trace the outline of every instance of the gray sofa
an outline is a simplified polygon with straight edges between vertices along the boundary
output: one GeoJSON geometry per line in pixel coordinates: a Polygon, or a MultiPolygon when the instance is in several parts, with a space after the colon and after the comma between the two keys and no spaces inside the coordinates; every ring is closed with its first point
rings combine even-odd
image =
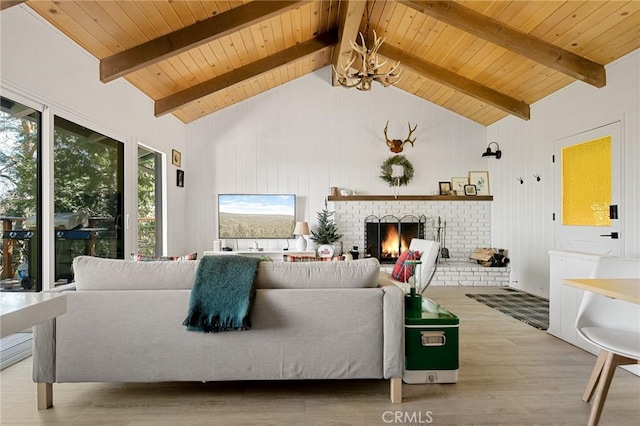
{"type": "Polygon", "coordinates": [[[33,379],[38,385],[38,409],[46,409],[53,405],[53,382],[140,382],[329,379],[390,379],[392,402],[402,402],[401,380],[403,369],[403,292],[394,285],[379,285],[379,264],[376,259],[336,262],[281,263],[261,262],[256,281],[257,291],[251,314],[252,330],[205,334],[187,331],[182,323],[186,316],[198,261],[151,262],[105,259],[81,256],[74,259],[75,283],[51,291],[67,291],[67,314],[35,327],[33,370],[33,379]]]}

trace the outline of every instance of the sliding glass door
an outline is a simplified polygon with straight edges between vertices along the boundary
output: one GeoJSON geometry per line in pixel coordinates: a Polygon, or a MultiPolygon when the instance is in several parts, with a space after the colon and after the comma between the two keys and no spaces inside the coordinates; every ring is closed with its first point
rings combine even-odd
{"type": "Polygon", "coordinates": [[[5,98],[1,98],[0,117],[0,220],[2,224],[2,244],[0,248],[0,256],[2,260],[0,279],[2,291],[38,291],[42,288],[40,260],[41,245],[38,231],[40,227],[41,199],[40,186],[41,113],[25,105],[5,98]]]}
{"type": "Polygon", "coordinates": [[[88,255],[107,258],[124,258],[124,143],[57,116],[54,119],[54,188],[55,280],[57,284],[73,281],[72,261],[78,255],[88,255]]]}

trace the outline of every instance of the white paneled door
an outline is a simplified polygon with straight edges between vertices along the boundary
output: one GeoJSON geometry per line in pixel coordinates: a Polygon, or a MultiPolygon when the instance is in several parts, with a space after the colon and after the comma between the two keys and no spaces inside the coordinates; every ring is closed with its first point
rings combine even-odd
{"type": "Polygon", "coordinates": [[[621,122],[617,121],[603,126],[555,141],[554,146],[555,199],[554,206],[554,220],[555,246],[556,250],[621,256],[624,236],[622,210],[622,183],[621,122]]]}

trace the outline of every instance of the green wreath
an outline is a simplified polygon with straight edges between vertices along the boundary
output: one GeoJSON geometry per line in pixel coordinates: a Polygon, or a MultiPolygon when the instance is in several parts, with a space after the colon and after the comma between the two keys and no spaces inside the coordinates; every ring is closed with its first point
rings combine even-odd
{"type": "Polygon", "coordinates": [[[383,162],[381,168],[381,173],[380,177],[383,181],[387,182],[389,186],[405,186],[411,181],[414,175],[414,168],[410,161],[403,155],[394,155],[383,162]],[[392,174],[393,173],[392,168],[393,165],[399,165],[403,167],[403,175],[400,177],[393,177],[392,174]]]}

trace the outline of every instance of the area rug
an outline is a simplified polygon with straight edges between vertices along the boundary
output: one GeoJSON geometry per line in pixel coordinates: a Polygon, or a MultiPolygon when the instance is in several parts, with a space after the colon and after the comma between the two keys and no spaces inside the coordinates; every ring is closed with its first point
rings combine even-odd
{"type": "Polygon", "coordinates": [[[548,300],[523,292],[513,291],[508,293],[482,294],[466,294],[466,296],[536,328],[542,330],[547,330],[549,325],[549,304],[548,300]]]}

